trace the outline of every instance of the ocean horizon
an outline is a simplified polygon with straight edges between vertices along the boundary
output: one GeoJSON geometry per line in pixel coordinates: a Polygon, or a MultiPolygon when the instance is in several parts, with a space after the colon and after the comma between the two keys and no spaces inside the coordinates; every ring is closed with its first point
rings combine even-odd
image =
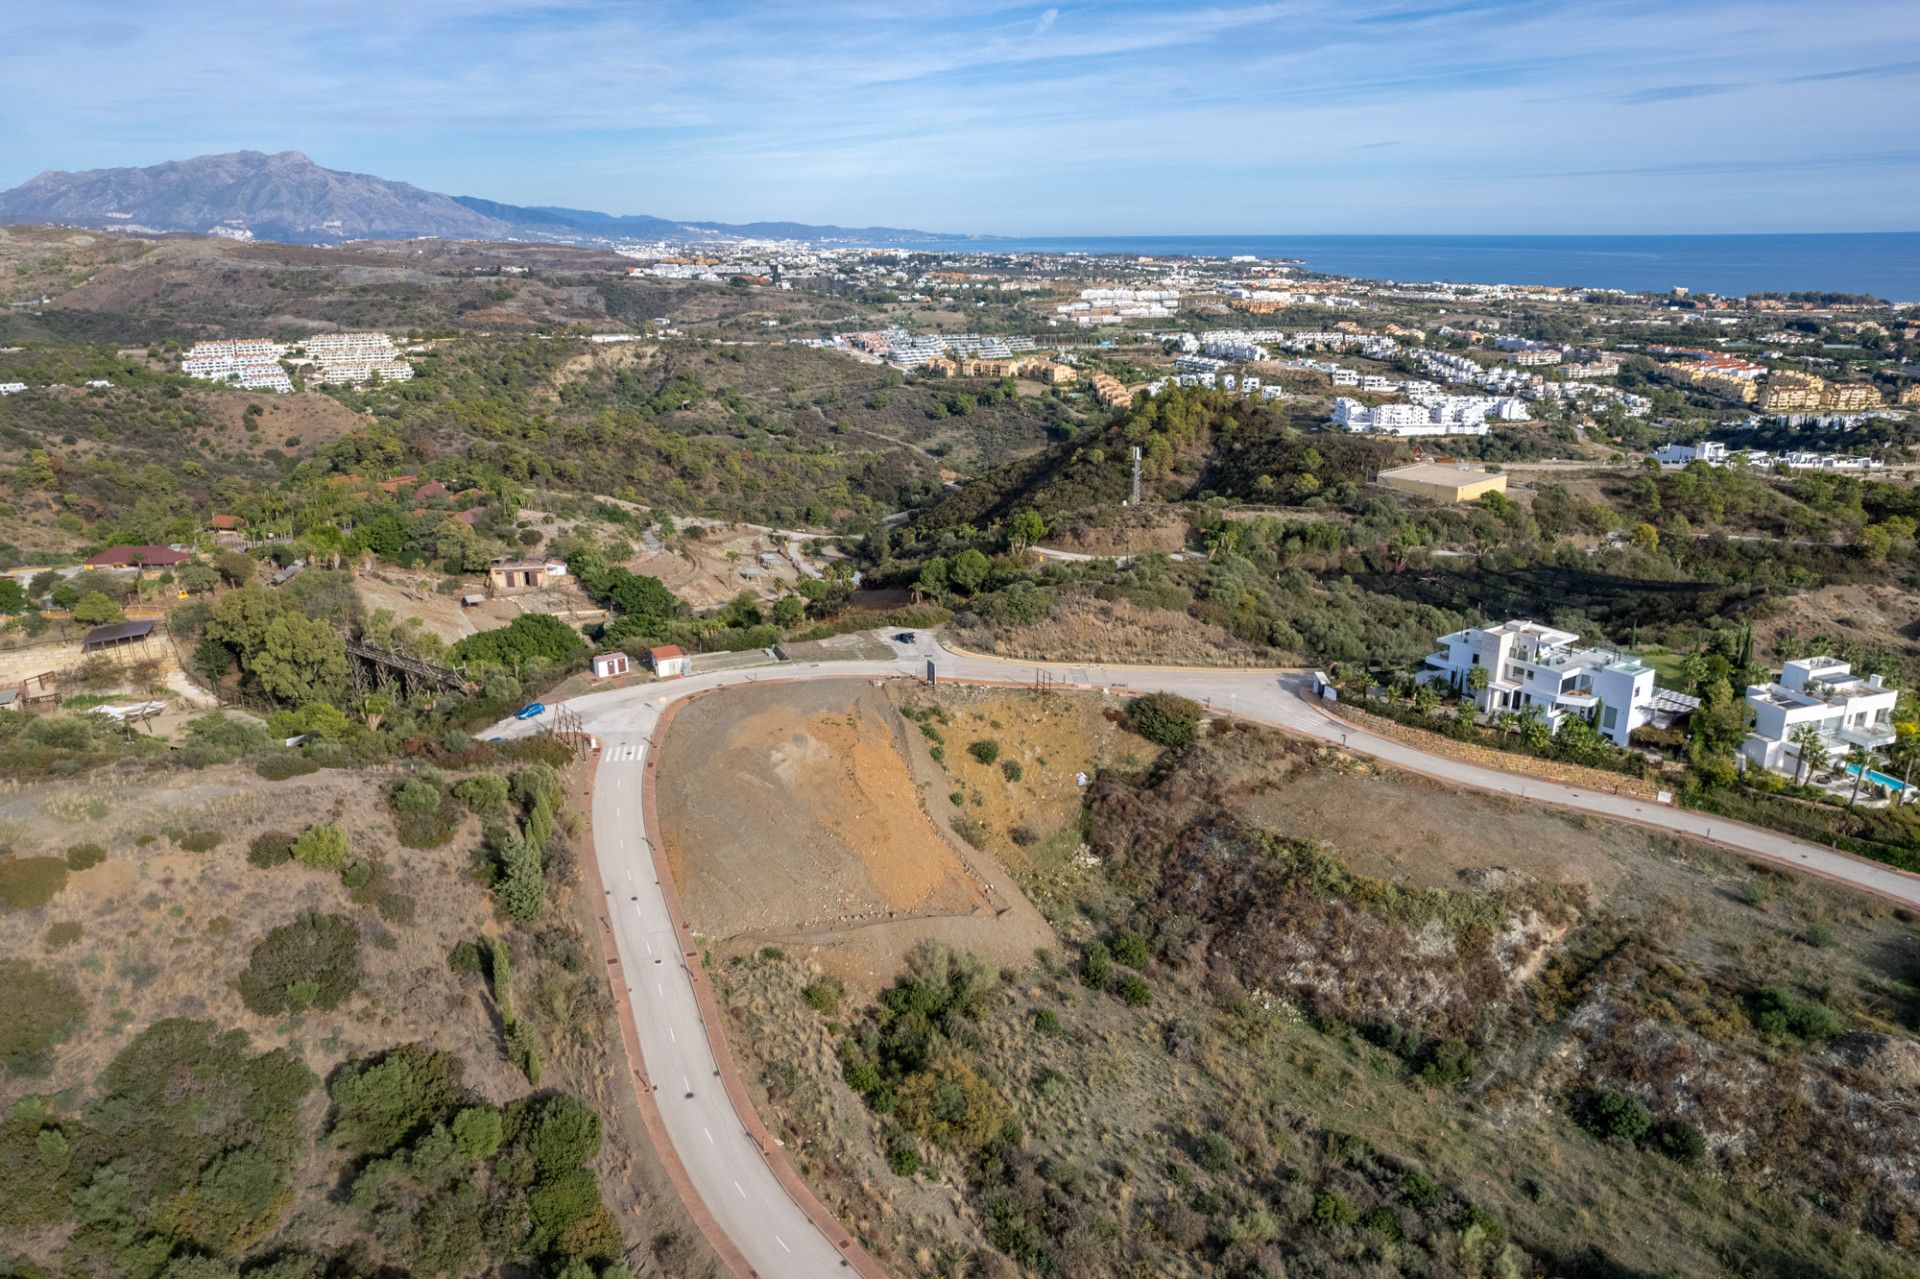
{"type": "Polygon", "coordinates": [[[963,242],[931,241],[888,246],[932,252],[1025,252],[1224,257],[1250,255],[1264,260],[1297,259],[1309,270],[1350,277],[1399,281],[1542,285],[1661,293],[1680,286],[1697,293],[1743,296],[1750,293],[1812,291],[1871,294],[1890,301],[1920,301],[1920,231],[1869,233],[1702,235],[1194,235],[984,237],[963,242]]]}

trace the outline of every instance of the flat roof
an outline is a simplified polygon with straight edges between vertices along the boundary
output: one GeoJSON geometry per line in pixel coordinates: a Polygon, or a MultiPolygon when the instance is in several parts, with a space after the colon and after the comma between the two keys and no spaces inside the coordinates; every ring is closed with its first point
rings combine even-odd
{"type": "Polygon", "coordinates": [[[1492,478],[1505,478],[1503,473],[1491,472],[1481,467],[1424,462],[1381,471],[1378,478],[1384,480],[1390,477],[1422,483],[1456,486],[1480,482],[1492,478]]]}
{"type": "Polygon", "coordinates": [[[155,623],[150,620],[136,620],[98,626],[88,631],[83,640],[83,649],[145,637],[151,633],[155,623]]]}

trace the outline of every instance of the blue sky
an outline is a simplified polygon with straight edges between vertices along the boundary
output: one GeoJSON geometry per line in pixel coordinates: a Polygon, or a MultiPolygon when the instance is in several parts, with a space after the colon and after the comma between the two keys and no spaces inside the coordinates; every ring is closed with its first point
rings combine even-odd
{"type": "Polygon", "coordinates": [[[1920,229],[1920,0],[1279,0],[1273,3],[781,3],[614,0],[283,0],[278,4],[20,0],[0,49],[0,189],[47,169],[144,164],[229,149],[303,150],[322,164],[510,202],[734,220],[773,218],[1010,234],[1815,231],[1920,229]]]}

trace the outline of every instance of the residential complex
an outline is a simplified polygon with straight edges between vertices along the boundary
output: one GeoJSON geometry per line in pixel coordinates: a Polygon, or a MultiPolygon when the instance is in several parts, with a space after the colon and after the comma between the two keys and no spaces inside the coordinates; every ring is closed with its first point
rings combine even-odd
{"type": "Polygon", "coordinates": [[[1879,407],[1883,402],[1877,388],[1866,382],[1834,383],[1813,374],[1793,371],[1777,371],[1770,376],[1759,398],[1759,407],[1771,413],[1848,413],[1879,407]]]}
{"type": "Polygon", "coordinates": [[[1421,681],[1446,683],[1488,713],[1536,711],[1556,732],[1570,715],[1588,720],[1601,735],[1624,748],[1633,730],[1667,716],[1688,713],[1698,705],[1697,700],[1656,688],[1654,670],[1632,656],[1604,649],[1577,647],[1578,634],[1523,620],[1511,620],[1495,626],[1470,628],[1441,637],[1442,650],[1427,656],[1421,681]],[[1475,669],[1485,670],[1484,684],[1476,689],[1475,669]]]}
{"type": "Polygon", "coordinates": [[[292,384],[280,361],[286,352],[286,346],[261,339],[197,341],[182,360],[181,371],[189,377],[236,384],[244,389],[269,391],[280,394],[292,393],[292,384]]]}
{"type": "Polygon", "coordinates": [[[1899,694],[1875,674],[1864,679],[1853,674],[1849,663],[1829,656],[1816,656],[1785,662],[1777,680],[1747,688],[1745,702],[1753,717],[1753,728],[1740,749],[1750,763],[1789,776],[1802,771],[1802,731],[1810,728],[1824,753],[1835,762],[1853,747],[1881,750],[1896,740],[1892,717],[1899,694]]]}
{"type": "Polygon", "coordinates": [[[314,366],[316,380],[327,383],[358,385],[376,379],[382,382],[408,381],[415,375],[412,366],[401,357],[387,334],[380,332],[349,332],[313,335],[303,343],[307,360],[314,366]]]}
{"type": "Polygon", "coordinates": [[[1457,396],[1431,393],[1417,395],[1413,403],[1368,406],[1351,397],[1336,397],[1332,420],[1352,431],[1401,436],[1486,435],[1491,421],[1525,422],[1529,417],[1525,404],[1512,397],[1457,396]]]}

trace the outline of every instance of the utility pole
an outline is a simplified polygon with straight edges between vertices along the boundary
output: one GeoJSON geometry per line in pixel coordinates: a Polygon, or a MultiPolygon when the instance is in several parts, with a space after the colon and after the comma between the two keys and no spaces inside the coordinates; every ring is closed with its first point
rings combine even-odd
{"type": "Polygon", "coordinates": [[[1141,462],[1142,454],[1140,446],[1136,445],[1132,449],[1131,505],[1137,507],[1141,500],[1141,462]]]}

